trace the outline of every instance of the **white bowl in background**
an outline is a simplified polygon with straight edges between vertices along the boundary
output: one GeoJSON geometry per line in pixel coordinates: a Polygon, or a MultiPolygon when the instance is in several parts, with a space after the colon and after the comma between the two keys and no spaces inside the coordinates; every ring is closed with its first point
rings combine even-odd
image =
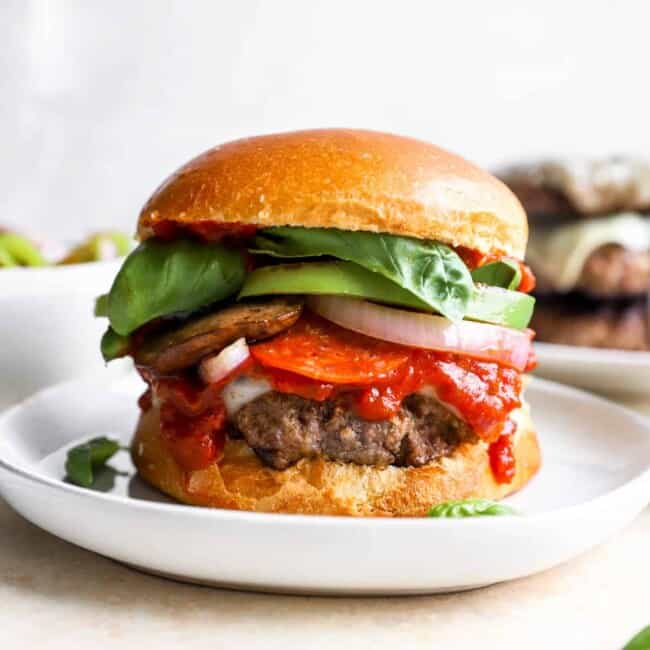
{"type": "Polygon", "coordinates": [[[114,260],[55,267],[0,269],[0,408],[24,398],[43,387],[73,377],[96,371],[104,365],[99,348],[101,336],[107,325],[107,320],[94,318],[94,298],[108,290],[123,260],[114,260]]]}

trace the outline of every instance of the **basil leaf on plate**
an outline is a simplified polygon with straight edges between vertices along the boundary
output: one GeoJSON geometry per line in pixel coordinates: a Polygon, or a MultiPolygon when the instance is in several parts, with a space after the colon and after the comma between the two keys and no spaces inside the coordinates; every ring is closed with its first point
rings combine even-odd
{"type": "Polygon", "coordinates": [[[221,300],[239,290],[246,274],[243,257],[239,251],[226,248],[222,244],[207,243],[191,240],[164,241],[152,239],[141,243],[126,259],[116,277],[109,293],[106,306],[100,299],[100,311],[106,311],[112,328],[118,334],[126,336],[142,325],[158,317],[185,311],[192,311],[211,303],[221,300]]]}
{"type": "Polygon", "coordinates": [[[94,470],[102,466],[121,448],[117,441],[104,437],[99,437],[90,440],[69,450],[67,454],[67,459],[65,465],[66,477],[70,482],[83,487],[91,487],[94,482],[94,470]]]}
{"type": "Polygon", "coordinates": [[[483,516],[498,516],[517,515],[518,513],[511,507],[498,502],[486,499],[474,498],[464,500],[450,501],[438,505],[430,509],[427,513],[429,517],[444,518],[459,518],[483,516]]]}
{"type": "Polygon", "coordinates": [[[516,290],[520,285],[522,276],[519,264],[515,260],[504,259],[486,264],[473,270],[471,274],[474,281],[486,284],[491,286],[495,286],[510,290],[516,290]]]}
{"type": "Polygon", "coordinates": [[[256,238],[253,252],[288,258],[324,256],[329,256],[355,263],[369,270],[384,276],[424,302],[433,310],[455,321],[461,320],[465,315],[474,287],[469,271],[459,256],[449,247],[436,242],[386,234],[318,228],[286,227],[276,227],[262,230],[256,238]]]}
{"type": "Polygon", "coordinates": [[[624,646],[623,650],[650,650],[650,626],[648,626],[643,629],[636,635],[624,646]]]}

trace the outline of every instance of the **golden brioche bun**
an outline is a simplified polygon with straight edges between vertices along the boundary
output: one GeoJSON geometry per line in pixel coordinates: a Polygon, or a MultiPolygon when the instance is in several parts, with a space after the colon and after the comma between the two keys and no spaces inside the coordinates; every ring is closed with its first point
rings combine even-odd
{"type": "Polygon", "coordinates": [[[485,253],[497,253],[523,259],[528,232],[525,212],[514,194],[496,178],[461,158],[438,147],[415,139],[377,132],[346,129],[325,129],[285,133],[242,139],[215,147],[186,164],[168,178],[147,202],[140,215],[137,234],[144,240],[153,234],[152,225],[165,220],[185,224],[206,220],[218,223],[237,222],[265,227],[282,225],[333,228],[389,233],[437,240],[453,246],[462,246],[485,253]]]}
{"type": "Polygon", "coordinates": [[[243,440],[230,440],[226,443],[224,459],[202,470],[186,472],[179,467],[160,438],[159,412],[155,407],[141,415],[132,445],[132,457],[140,476],[157,488],[179,501],[192,505],[248,511],[330,515],[367,516],[422,516],[434,505],[450,500],[478,497],[500,499],[522,488],[537,472],[541,460],[538,442],[526,406],[512,414],[519,424],[515,441],[516,475],[510,484],[500,484],[495,481],[489,465],[486,443],[463,444],[451,456],[421,467],[391,467],[381,468],[329,461],[322,458],[304,459],[288,469],[280,471],[264,466],[243,440]]]}

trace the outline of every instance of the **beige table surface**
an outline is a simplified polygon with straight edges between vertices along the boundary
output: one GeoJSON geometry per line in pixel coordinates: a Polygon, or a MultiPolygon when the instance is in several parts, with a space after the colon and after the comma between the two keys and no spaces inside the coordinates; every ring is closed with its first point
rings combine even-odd
{"type": "MultiPolygon", "coordinates": [[[[181,584],[140,574],[62,541],[30,525],[0,501],[0,648],[96,649],[101,648],[185,648],[189,649],[246,648],[290,649],[327,648],[436,648],[561,649],[610,650],[620,648],[638,629],[650,623],[650,510],[646,510],[635,522],[604,545],[563,566],[533,577],[460,594],[397,598],[328,598],[277,596],[224,591],[181,584]]],[[[650,403],[630,405],[650,414],[650,403]]]]}

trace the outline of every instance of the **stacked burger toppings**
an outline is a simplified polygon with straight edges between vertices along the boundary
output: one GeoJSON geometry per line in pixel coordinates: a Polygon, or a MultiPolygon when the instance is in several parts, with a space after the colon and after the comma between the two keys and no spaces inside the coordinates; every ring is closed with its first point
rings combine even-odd
{"type": "Polygon", "coordinates": [[[142,211],[138,228],[142,243],[125,261],[109,293],[98,300],[96,311],[111,323],[101,343],[106,360],[130,354],[148,387],[140,400],[142,415],[132,450],[140,475],[181,501],[226,508],[341,514],[422,514],[438,501],[473,496],[501,497],[523,485],[539,467],[538,445],[522,402],[522,374],[534,365],[529,324],[532,314],[534,277],[522,261],[527,222],[514,196],[495,179],[453,155],[420,141],[363,131],[324,130],[251,138],[215,148],[182,168],[157,191],[142,211]]]}
{"type": "Polygon", "coordinates": [[[533,323],[539,340],[574,345],[633,350],[650,350],[650,334],[648,318],[648,292],[650,288],[650,162],[631,158],[611,158],[602,160],[578,160],[550,161],[513,167],[504,171],[501,176],[522,202],[529,215],[531,228],[527,259],[536,274],[538,302],[533,323]]]}

